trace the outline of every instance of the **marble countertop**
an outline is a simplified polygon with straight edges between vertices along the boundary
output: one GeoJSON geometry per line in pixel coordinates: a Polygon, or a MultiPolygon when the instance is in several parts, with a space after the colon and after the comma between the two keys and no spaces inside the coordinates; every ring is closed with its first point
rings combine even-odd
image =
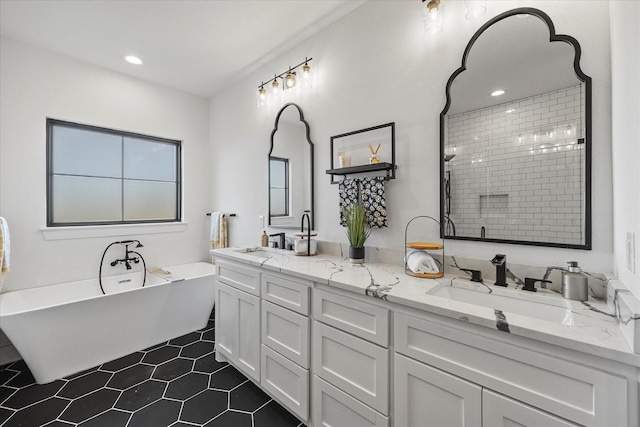
{"type": "Polygon", "coordinates": [[[506,290],[495,286],[470,282],[466,276],[448,274],[438,279],[424,279],[406,275],[403,266],[378,262],[353,265],[345,258],[322,254],[310,257],[296,256],[293,252],[263,247],[253,248],[228,248],[211,250],[213,256],[232,260],[352,292],[443,316],[502,331],[524,337],[640,367],[640,355],[633,353],[605,302],[591,299],[587,302],[571,301],[554,292],[542,289],[535,294],[515,289],[512,283],[506,290]],[[553,304],[565,304],[569,307],[572,320],[564,324],[535,318],[509,311],[509,303],[497,309],[432,295],[432,293],[445,286],[471,289],[485,293],[504,294],[510,297],[523,300],[542,299],[553,304]]]}

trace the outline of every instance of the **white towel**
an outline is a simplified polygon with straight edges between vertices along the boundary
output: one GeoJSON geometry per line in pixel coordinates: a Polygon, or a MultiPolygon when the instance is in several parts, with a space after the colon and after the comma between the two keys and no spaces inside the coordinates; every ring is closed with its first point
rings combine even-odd
{"type": "Polygon", "coordinates": [[[408,267],[412,272],[417,273],[429,273],[433,274],[439,272],[439,269],[435,261],[430,254],[425,251],[421,250],[416,250],[408,253],[406,261],[408,267]]]}
{"type": "Polygon", "coordinates": [[[8,270],[9,272],[10,264],[10,238],[8,224],[5,218],[0,217],[0,291],[1,291],[5,275],[8,270]]]}

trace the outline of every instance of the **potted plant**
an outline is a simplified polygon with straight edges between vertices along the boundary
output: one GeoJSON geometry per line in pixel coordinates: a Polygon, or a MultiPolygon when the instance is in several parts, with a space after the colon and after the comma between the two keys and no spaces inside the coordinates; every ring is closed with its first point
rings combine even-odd
{"type": "Polygon", "coordinates": [[[358,264],[364,263],[365,253],[365,249],[364,244],[371,231],[367,226],[366,211],[362,205],[358,204],[352,204],[344,209],[344,215],[347,229],[346,234],[349,241],[349,259],[351,263],[358,264]]]}

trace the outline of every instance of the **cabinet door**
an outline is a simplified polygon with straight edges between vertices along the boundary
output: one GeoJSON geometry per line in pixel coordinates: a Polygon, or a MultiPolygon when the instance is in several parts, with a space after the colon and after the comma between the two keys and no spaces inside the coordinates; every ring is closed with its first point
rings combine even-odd
{"type": "Polygon", "coordinates": [[[216,350],[230,362],[244,373],[257,381],[260,379],[260,299],[219,282],[216,285],[216,302],[215,319],[217,327],[216,334],[216,350]]]}
{"type": "Polygon", "coordinates": [[[542,426],[547,427],[576,427],[577,425],[532,407],[485,389],[483,392],[483,422],[484,426],[501,427],[525,426],[534,427],[542,426]]]}
{"type": "Polygon", "coordinates": [[[238,332],[237,343],[237,367],[256,381],[260,381],[260,300],[259,298],[241,291],[237,291],[238,297],[237,306],[237,314],[238,318],[237,323],[238,332]]]}
{"type": "Polygon", "coordinates": [[[237,315],[236,311],[237,301],[237,293],[238,291],[224,284],[217,282],[216,289],[215,323],[217,327],[215,338],[216,342],[216,352],[223,355],[230,360],[234,359],[237,346],[237,315]]]}
{"type": "MultiPolygon", "coordinates": [[[[455,427],[480,427],[482,423],[482,387],[396,353],[395,358],[394,385],[395,399],[394,408],[396,426],[411,427],[422,427],[426,425],[455,427]]],[[[495,424],[489,423],[484,426],[495,426],[495,424]]]]}

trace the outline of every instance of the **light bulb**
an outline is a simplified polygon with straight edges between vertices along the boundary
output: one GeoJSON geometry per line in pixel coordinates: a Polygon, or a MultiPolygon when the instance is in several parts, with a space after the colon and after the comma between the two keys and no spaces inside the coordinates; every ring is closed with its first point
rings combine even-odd
{"type": "Polygon", "coordinates": [[[277,77],[274,77],[274,80],[273,80],[271,89],[270,94],[272,102],[278,102],[280,98],[280,91],[279,82],[277,81],[277,77]]]}
{"type": "Polygon", "coordinates": [[[295,74],[290,71],[286,74],[284,81],[284,88],[287,89],[293,88],[296,84],[296,78],[295,74]]]}
{"type": "Polygon", "coordinates": [[[257,94],[257,99],[258,107],[262,107],[266,105],[267,99],[267,92],[263,85],[258,89],[257,94]]]}
{"type": "Polygon", "coordinates": [[[305,63],[302,68],[302,72],[301,76],[302,80],[301,87],[304,89],[309,89],[312,87],[311,68],[307,63],[305,63]]]}
{"type": "Polygon", "coordinates": [[[425,28],[426,35],[430,35],[440,33],[443,31],[443,27],[442,6],[440,0],[431,0],[429,1],[423,0],[423,17],[425,28]]]}

